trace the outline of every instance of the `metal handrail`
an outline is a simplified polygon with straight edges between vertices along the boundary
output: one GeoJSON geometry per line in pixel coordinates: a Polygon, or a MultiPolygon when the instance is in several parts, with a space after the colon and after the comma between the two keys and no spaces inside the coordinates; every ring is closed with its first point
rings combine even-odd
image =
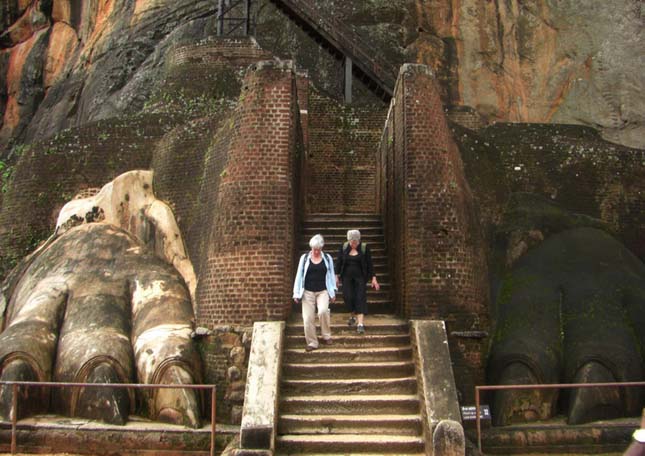
{"type": "Polygon", "coordinates": [[[645,386],[645,380],[638,382],[618,382],[596,383],[550,384],[511,385],[484,385],[475,387],[475,407],[477,432],[478,448],[482,452],[481,433],[480,402],[480,391],[507,390],[534,389],[565,389],[580,388],[603,387],[632,387],[645,386]]]}
{"type": "Polygon", "coordinates": [[[361,62],[370,65],[375,74],[390,77],[391,81],[382,81],[385,83],[392,83],[396,78],[393,72],[394,65],[385,59],[381,58],[377,52],[368,53],[366,49],[374,50],[360,35],[355,32],[345,23],[334,17],[323,17],[318,9],[312,6],[310,2],[306,0],[281,0],[279,1],[298,10],[298,12],[303,18],[306,17],[310,22],[318,25],[324,30],[329,29],[333,29],[335,34],[339,36],[342,40],[342,45],[348,47],[356,57],[359,57],[361,62]]]}
{"type": "Polygon", "coordinates": [[[16,441],[17,415],[17,398],[20,386],[53,387],[103,387],[127,389],[131,388],[136,389],[178,389],[211,390],[211,432],[210,455],[215,456],[215,435],[216,413],[216,385],[173,384],[143,384],[121,383],[89,383],[67,382],[46,382],[24,381],[0,381],[0,386],[6,385],[12,387],[11,431],[11,454],[15,454],[17,445],[16,441]]]}

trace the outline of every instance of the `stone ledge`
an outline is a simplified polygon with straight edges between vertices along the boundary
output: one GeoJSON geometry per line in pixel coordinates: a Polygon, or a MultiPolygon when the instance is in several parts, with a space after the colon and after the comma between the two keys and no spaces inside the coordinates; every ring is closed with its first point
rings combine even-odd
{"type": "Polygon", "coordinates": [[[240,447],[244,450],[274,450],[277,421],[277,411],[282,351],[285,322],[255,322],[253,332],[251,350],[249,360],[243,413],[240,436],[240,447]]]}

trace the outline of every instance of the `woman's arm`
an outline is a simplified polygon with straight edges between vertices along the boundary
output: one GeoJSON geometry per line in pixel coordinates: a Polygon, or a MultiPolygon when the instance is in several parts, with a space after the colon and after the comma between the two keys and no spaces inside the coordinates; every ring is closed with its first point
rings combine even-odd
{"type": "Polygon", "coordinates": [[[304,263],[306,255],[307,254],[303,254],[300,258],[294,283],[293,288],[293,298],[296,303],[298,302],[301,295],[300,291],[303,285],[304,277],[303,278],[304,263]]]}
{"type": "Polygon", "coordinates": [[[370,278],[370,283],[373,288],[378,291],[381,288],[377,280],[374,269],[369,245],[365,244],[365,254],[367,266],[367,276],[369,280],[370,278]]]}

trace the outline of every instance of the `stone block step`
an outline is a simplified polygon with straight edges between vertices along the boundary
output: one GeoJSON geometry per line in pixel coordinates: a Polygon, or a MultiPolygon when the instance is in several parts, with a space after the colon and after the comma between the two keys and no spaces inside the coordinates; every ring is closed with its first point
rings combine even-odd
{"type": "Polygon", "coordinates": [[[302,228],[301,233],[303,237],[308,236],[310,237],[317,233],[328,234],[336,234],[346,236],[349,229],[357,229],[361,232],[361,236],[368,234],[378,234],[383,235],[384,232],[382,224],[378,223],[368,223],[363,226],[358,226],[345,223],[341,221],[335,224],[323,223],[319,225],[311,222],[304,222],[302,228]]]}
{"type": "MultiPolygon", "coordinates": [[[[365,319],[365,328],[367,334],[409,334],[409,327],[407,323],[395,324],[382,324],[377,321],[373,321],[368,315],[365,319]]],[[[340,334],[352,334],[356,332],[356,326],[348,326],[346,321],[339,323],[333,323],[333,316],[340,314],[332,312],[332,320],[331,331],[333,337],[340,334]]],[[[304,334],[303,328],[303,324],[289,323],[286,328],[286,335],[300,335],[304,334]]]]}
{"type": "Polygon", "coordinates": [[[414,375],[415,369],[412,361],[389,361],[387,362],[361,362],[339,363],[320,363],[316,364],[308,363],[283,363],[282,370],[284,378],[299,379],[310,379],[365,378],[389,378],[414,375]]]}
{"type": "MultiPolygon", "coordinates": [[[[379,263],[387,263],[387,257],[386,253],[385,248],[382,244],[372,247],[372,244],[370,244],[370,251],[372,256],[372,260],[374,264],[379,263]]],[[[331,245],[331,246],[326,243],[323,249],[324,252],[330,254],[335,262],[338,256],[340,248],[340,244],[338,245],[331,245]]],[[[297,256],[299,260],[301,255],[306,253],[311,250],[308,243],[309,241],[308,238],[306,242],[298,243],[296,247],[297,251],[297,256]]]]}
{"type": "MultiPolygon", "coordinates": [[[[380,301],[390,301],[389,293],[382,289],[378,291],[374,290],[375,289],[367,288],[367,294],[368,304],[373,303],[377,303],[380,301]]],[[[336,302],[344,302],[344,298],[342,292],[342,286],[336,296],[336,302]]]]}
{"type": "Polygon", "coordinates": [[[366,394],[370,395],[383,394],[416,394],[417,390],[416,376],[406,376],[408,377],[392,378],[346,379],[283,379],[281,386],[282,394],[299,395],[305,395],[314,392],[317,394],[339,395],[346,394],[366,394]]]}
{"type": "MultiPolygon", "coordinates": [[[[386,300],[381,302],[375,303],[371,301],[368,296],[368,308],[370,312],[379,313],[383,313],[392,312],[393,308],[393,304],[390,300],[386,300]]],[[[341,300],[329,306],[332,313],[337,313],[346,312],[347,308],[341,300]]],[[[356,329],[354,326],[354,331],[356,329]]]]}
{"type": "Polygon", "coordinates": [[[304,223],[311,222],[326,221],[337,222],[341,222],[351,225],[355,223],[365,222],[366,223],[382,223],[381,215],[377,213],[355,213],[351,214],[335,213],[318,213],[316,214],[309,214],[305,216],[303,221],[304,223]]]}
{"type": "MultiPolygon", "coordinates": [[[[360,454],[360,456],[382,456],[382,453],[371,453],[367,452],[357,453],[346,453],[348,452],[340,453],[327,453],[310,452],[306,453],[289,453],[289,456],[352,456],[356,454],[360,454]]],[[[426,456],[426,453],[397,453],[397,456],[426,456]]]]}
{"type": "Polygon", "coordinates": [[[292,454],[297,452],[342,453],[346,454],[363,453],[393,454],[412,453],[420,453],[424,451],[424,439],[418,436],[372,435],[357,434],[359,435],[286,435],[278,436],[276,440],[277,454],[292,454]]]}
{"type": "MultiPolygon", "coordinates": [[[[410,342],[410,337],[408,333],[396,334],[374,334],[358,335],[355,331],[355,326],[351,333],[342,333],[333,334],[333,347],[338,347],[342,346],[355,348],[364,347],[376,347],[397,346],[399,347],[408,345],[410,342]]],[[[304,333],[297,335],[288,335],[285,339],[285,348],[295,348],[304,347],[305,344],[304,333]]],[[[324,350],[324,347],[319,350],[324,350]]]]}
{"type": "Polygon", "coordinates": [[[283,362],[289,363],[293,362],[304,363],[353,362],[373,362],[412,360],[412,350],[411,346],[397,347],[367,347],[359,348],[353,347],[349,348],[335,345],[328,346],[322,344],[319,349],[307,353],[303,345],[296,348],[285,348],[283,362]]]}
{"type": "Polygon", "coordinates": [[[397,435],[410,435],[419,436],[422,432],[422,424],[420,415],[373,415],[357,417],[349,417],[345,415],[305,415],[285,414],[279,418],[278,429],[278,434],[356,434],[397,435]]]}
{"type": "Polygon", "coordinates": [[[281,414],[304,414],[308,415],[331,414],[337,414],[357,416],[363,416],[377,414],[417,414],[421,411],[417,395],[398,395],[394,394],[378,395],[351,395],[347,394],[337,395],[285,395],[281,396],[279,408],[281,414]]]}
{"type": "MultiPolygon", "coordinates": [[[[325,249],[329,250],[333,244],[337,249],[347,241],[347,230],[342,231],[336,230],[329,232],[325,230],[317,230],[319,231],[303,234],[299,237],[300,241],[299,244],[306,243],[307,247],[310,239],[313,235],[318,233],[322,235],[325,241],[325,249]]],[[[361,231],[361,241],[370,244],[371,249],[371,243],[380,244],[382,245],[384,241],[384,235],[380,232],[376,231],[364,230],[365,232],[361,231]]]]}
{"type": "MultiPolygon", "coordinates": [[[[370,246],[370,251],[372,256],[372,260],[373,264],[387,263],[387,258],[384,248],[372,249],[370,246]]],[[[326,244],[323,250],[326,253],[330,254],[335,262],[339,252],[340,246],[329,248],[326,244]]],[[[307,241],[306,243],[302,243],[297,246],[298,252],[298,260],[301,255],[306,253],[311,250],[309,246],[307,241]]]]}
{"type": "MultiPolygon", "coordinates": [[[[381,292],[382,291],[388,291],[390,290],[392,286],[390,281],[388,280],[384,280],[385,276],[381,276],[383,277],[377,277],[379,282],[381,292]]],[[[374,288],[373,290],[368,284],[367,288],[367,292],[375,292],[374,288]]],[[[338,291],[341,292],[343,287],[341,282],[341,284],[338,291]]]]}

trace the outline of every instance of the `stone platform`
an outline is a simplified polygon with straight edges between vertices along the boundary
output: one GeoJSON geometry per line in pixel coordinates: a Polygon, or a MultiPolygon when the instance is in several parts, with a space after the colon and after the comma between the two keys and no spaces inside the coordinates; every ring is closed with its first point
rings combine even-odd
{"type": "MultiPolygon", "coordinates": [[[[580,425],[567,425],[564,416],[537,423],[515,425],[500,427],[492,427],[484,430],[482,434],[482,447],[485,454],[577,454],[614,454],[621,455],[629,445],[634,431],[640,427],[640,421],[638,417],[594,422],[580,425]]],[[[466,434],[473,443],[477,442],[476,429],[468,428],[466,434]]]]}
{"type": "MultiPolygon", "coordinates": [[[[209,455],[211,436],[210,423],[197,429],[155,422],[133,416],[125,426],[113,425],[85,419],[63,417],[56,415],[41,415],[36,417],[20,420],[17,426],[17,451],[21,453],[40,454],[53,454],[64,453],[102,455],[163,455],[167,456],[192,454],[197,455],[209,455]]],[[[239,434],[239,426],[218,424],[216,428],[216,454],[221,453],[228,443],[239,434]]],[[[0,423],[0,452],[10,452],[11,436],[11,427],[9,423],[0,423]]]]}

